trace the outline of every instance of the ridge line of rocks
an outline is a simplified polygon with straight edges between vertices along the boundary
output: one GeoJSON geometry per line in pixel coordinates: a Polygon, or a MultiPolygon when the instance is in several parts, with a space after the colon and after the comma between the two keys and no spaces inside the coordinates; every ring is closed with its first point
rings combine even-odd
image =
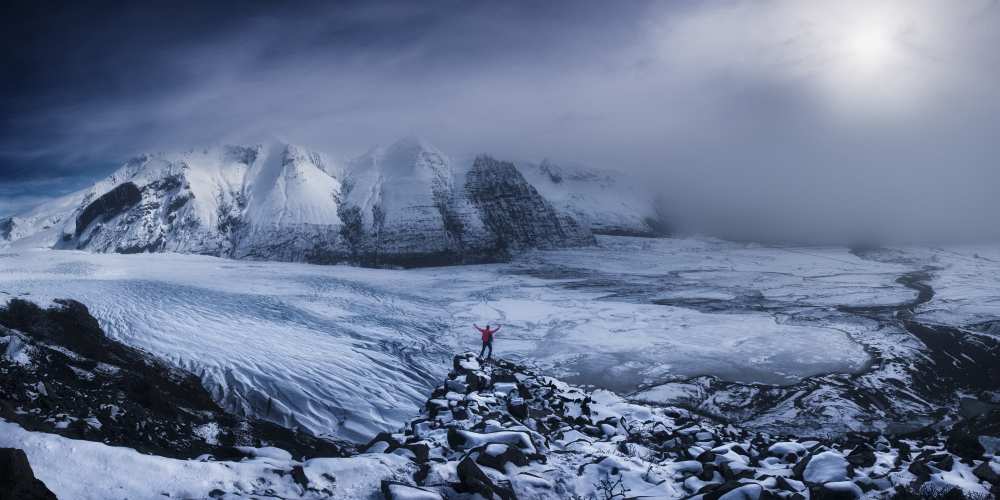
{"type": "Polygon", "coordinates": [[[382,490],[388,499],[431,498],[465,498],[471,495],[505,500],[519,498],[645,498],[742,499],[965,498],[994,498],[1000,490],[1000,459],[987,451],[966,429],[896,438],[873,434],[851,433],[841,440],[805,439],[751,432],[732,425],[711,422],[680,408],[654,408],[633,404],[606,390],[587,392],[502,359],[483,366],[471,352],[454,357],[453,369],[444,383],[434,390],[421,415],[398,433],[381,433],[363,448],[369,453],[403,454],[419,466],[411,481],[383,481],[382,490]]]}

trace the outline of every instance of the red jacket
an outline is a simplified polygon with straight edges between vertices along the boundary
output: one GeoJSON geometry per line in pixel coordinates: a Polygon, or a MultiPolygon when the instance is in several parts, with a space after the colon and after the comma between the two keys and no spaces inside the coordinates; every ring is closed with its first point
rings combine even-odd
{"type": "Polygon", "coordinates": [[[481,333],[483,342],[486,343],[490,342],[492,340],[493,336],[501,327],[492,328],[492,329],[488,326],[485,328],[480,328],[474,325],[475,328],[481,333]]]}

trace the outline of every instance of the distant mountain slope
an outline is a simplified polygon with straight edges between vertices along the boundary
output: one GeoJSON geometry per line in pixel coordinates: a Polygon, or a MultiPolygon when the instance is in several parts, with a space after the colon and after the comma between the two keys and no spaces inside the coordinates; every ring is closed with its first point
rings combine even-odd
{"type": "Polygon", "coordinates": [[[0,246],[43,247],[122,253],[170,251],[252,259],[328,263],[349,262],[370,265],[420,266],[503,260],[515,251],[533,248],[554,248],[595,244],[592,233],[656,234],[652,197],[636,194],[612,174],[568,173],[547,163],[519,166],[484,156],[456,165],[449,157],[423,140],[406,138],[386,148],[376,148],[342,168],[318,154],[290,144],[218,147],[199,151],[139,156],[125,163],[118,171],[91,187],[56,200],[23,215],[0,220],[0,246]]]}
{"type": "Polygon", "coordinates": [[[657,199],[653,191],[644,186],[636,179],[619,172],[574,166],[558,165],[545,160],[540,163],[525,163],[520,165],[524,177],[547,199],[559,209],[568,213],[589,227],[595,234],[646,236],[662,235],[666,232],[664,216],[658,208],[657,199]]]}
{"type": "Polygon", "coordinates": [[[512,163],[499,161],[486,156],[478,157],[466,177],[465,190],[473,204],[479,208],[486,223],[499,238],[499,243],[505,248],[550,248],[562,246],[581,246],[593,244],[595,240],[589,229],[569,215],[558,211],[529,183],[512,163]]]}
{"type": "Polygon", "coordinates": [[[404,139],[389,147],[373,150],[349,164],[346,195],[340,210],[346,224],[344,234],[352,254],[359,260],[374,264],[398,263],[407,264],[428,264],[488,260],[497,257],[495,236],[488,231],[475,208],[462,200],[461,191],[455,189],[455,175],[450,159],[431,145],[416,139],[404,139]]]}

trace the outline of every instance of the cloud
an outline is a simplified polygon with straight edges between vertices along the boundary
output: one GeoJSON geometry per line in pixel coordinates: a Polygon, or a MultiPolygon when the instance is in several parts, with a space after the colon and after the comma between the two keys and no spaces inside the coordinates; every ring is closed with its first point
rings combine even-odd
{"type": "Polygon", "coordinates": [[[1000,61],[1000,11],[994,2],[934,2],[918,1],[627,3],[476,3],[304,4],[285,10],[262,4],[216,4],[207,12],[183,13],[135,7],[100,24],[64,34],[83,45],[55,44],[67,53],[35,49],[50,67],[31,67],[24,79],[40,90],[20,92],[6,129],[18,129],[0,141],[0,171],[10,178],[104,173],[124,157],[144,151],[186,149],[227,142],[254,142],[277,134],[345,159],[405,135],[422,135],[457,157],[485,151],[508,158],[557,160],[632,171],[656,179],[667,196],[677,224],[688,230],[751,238],[844,241],[865,238],[890,240],[1000,237],[1000,202],[988,186],[1000,185],[996,161],[1000,75],[993,70],[1000,61]],[[79,66],[78,59],[94,61],[94,67],[79,66]]]}

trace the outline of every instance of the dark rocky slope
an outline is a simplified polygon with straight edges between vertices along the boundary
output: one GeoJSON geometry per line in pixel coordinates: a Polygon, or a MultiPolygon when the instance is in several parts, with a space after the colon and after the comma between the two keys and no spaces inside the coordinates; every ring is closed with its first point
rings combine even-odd
{"type": "Polygon", "coordinates": [[[536,374],[520,366],[504,361],[482,367],[472,354],[455,357],[454,370],[428,401],[424,414],[399,433],[378,435],[368,446],[369,451],[399,452],[406,449],[421,466],[410,487],[452,498],[474,493],[490,498],[642,498],[646,497],[733,498],[988,498],[1000,492],[1000,462],[981,445],[979,436],[998,436],[999,412],[957,424],[948,433],[929,429],[898,437],[853,432],[835,440],[751,432],[730,424],[719,424],[678,408],[650,408],[630,404],[603,391],[588,392],[536,374]]]}
{"type": "Polygon", "coordinates": [[[22,450],[10,448],[0,448],[0,500],[55,500],[56,496],[46,487],[44,483],[36,478],[25,454],[22,450]]]}
{"type": "Polygon", "coordinates": [[[496,236],[501,249],[548,248],[591,245],[596,242],[590,231],[568,215],[560,213],[530,185],[512,163],[499,161],[487,156],[479,156],[466,176],[465,192],[480,212],[486,224],[496,236]]]}
{"type": "Polygon", "coordinates": [[[142,452],[171,457],[192,458],[205,454],[234,458],[243,456],[236,446],[273,446],[283,448],[297,456],[341,456],[349,451],[349,447],[283,428],[266,421],[239,418],[226,413],[216,404],[195,375],[172,368],[149,354],[107,338],[84,306],[76,301],[59,301],[59,305],[46,309],[15,298],[0,310],[0,393],[0,417],[28,429],[133,448],[142,452]]]}

